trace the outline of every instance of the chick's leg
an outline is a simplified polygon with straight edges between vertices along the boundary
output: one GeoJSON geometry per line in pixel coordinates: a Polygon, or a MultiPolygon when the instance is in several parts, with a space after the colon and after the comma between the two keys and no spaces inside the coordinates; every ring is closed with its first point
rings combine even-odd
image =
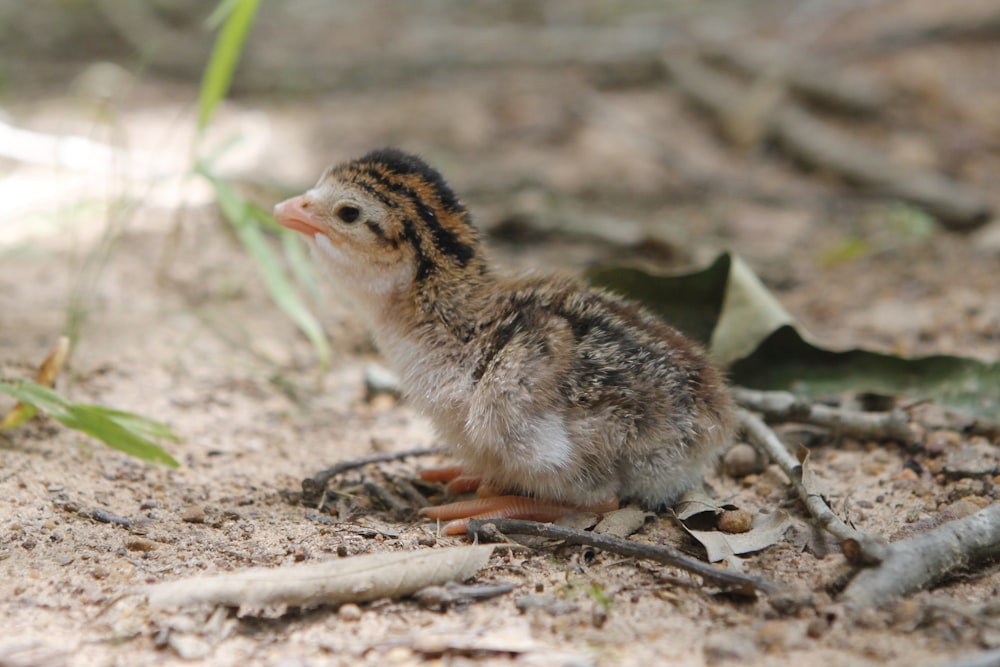
{"type": "Polygon", "coordinates": [[[602,503],[586,506],[577,506],[541,500],[524,496],[508,495],[499,495],[456,502],[420,510],[428,518],[450,521],[442,527],[445,534],[453,535],[466,533],[468,519],[518,519],[548,522],[554,521],[567,514],[578,512],[593,512],[601,514],[617,509],[619,504],[617,499],[602,503]]]}
{"type": "Polygon", "coordinates": [[[456,495],[481,491],[480,495],[497,495],[493,493],[483,493],[486,489],[483,484],[481,477],[467,473],[463,467],[455,465],[420,470],[419,476],[423,481],[445,483],[447,494],[456,495]]]}

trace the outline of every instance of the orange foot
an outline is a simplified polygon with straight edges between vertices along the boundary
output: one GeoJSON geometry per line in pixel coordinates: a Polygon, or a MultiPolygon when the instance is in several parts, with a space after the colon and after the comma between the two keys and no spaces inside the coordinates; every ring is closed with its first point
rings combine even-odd
{"type": "Polygon", "coordinates": [[[424,469],[419,472],[420,478],[426,481],[445,483],[447,494],[456,495],[480,491],[483,482],[480,477],[466,474],[462,466],[445,466],[436,468],[424,469]]]}
{"type": "Polygon", "coordinates": [[[427,518],[450,521],[442,528],[444,533],[450,535],[464,534],[469,519],[499,519],[506,518],[550,522],[572,512],[591,512],[602,514],[619,508],[618,499],[588,506],[578,506],[515,495],[502,495],[500,491],[483,482],[480,477],[467,474],[461,466],[448,466],[423,470],[419,473],[422,480],[446,483],[446,492],[453,495],[477,492],[477,499],[454,502],[421,510],[427,518]]]}

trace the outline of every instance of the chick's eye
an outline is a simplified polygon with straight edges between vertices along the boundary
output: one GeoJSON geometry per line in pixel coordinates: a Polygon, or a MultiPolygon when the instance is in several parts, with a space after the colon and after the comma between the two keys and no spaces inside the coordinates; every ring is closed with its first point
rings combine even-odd
{"type": "Polygon", "coordinates": [[[350,223],[357,221],[360,215],[360,211],[357,207],[346,205],[338,208],[335,212],[336,216],[343,222],[350,223]]]}

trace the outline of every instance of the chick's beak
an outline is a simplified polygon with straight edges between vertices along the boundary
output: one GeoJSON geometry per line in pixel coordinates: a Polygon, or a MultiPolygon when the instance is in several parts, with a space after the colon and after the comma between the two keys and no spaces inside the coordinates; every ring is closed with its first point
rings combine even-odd
{"type": "Polygon", "coordinates": [[[309,236],[326,233],[325,229],[315,213],[311,210],[310,204],[305,195],[299,195],[277,204],[274,209],[274,216],[277,223],[285,227],[309,236]]]}

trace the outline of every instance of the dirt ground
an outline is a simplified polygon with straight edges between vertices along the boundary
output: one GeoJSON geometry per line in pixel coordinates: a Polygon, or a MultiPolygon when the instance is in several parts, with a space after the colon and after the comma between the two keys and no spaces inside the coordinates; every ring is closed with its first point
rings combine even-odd
{"type": "MultiPolygon", "coordinates": [[[[753,513],[787,510],[795,524],[778,544],[745,558],[744,569],[786,586],[805,602],[791,611],[764,597],[752,603],[727,597],[677,569],[574,548],[526,550],[500,548],[474,581],[515,584],[509,595],[439,610],[406,599],[244,616],[231,609],[150,610],[140,592],[149,584],[197,575],[463,543],[418,518],[397,517],[374,504],[359,485],[387,470],[407,477],[436,459],[411,460],[345,474],[336,481],[333,514],[301,503],[301,480],[338,461],[437,444],[430,427],[409,406],[388,396],[365,397],[364,370],[378,358],[359,322],[336,295],[325,291],[315,303],[334,350],[332,369],[320,374],[312,348],[270,300],[255,267],[221,218],[203,181],[178,175],[190,164],[197,88],[193,78],[77,59],[38,63],[37,82],[20,65],[0,103],[5,123],[38,133],[77,135],[119,146],[128,160],[76,169],[46,160],[0,160],[0,376],[27,378],[74,313],[80,314],[80,341],[58,388],[74,400],[129,410],[170,423],[184,442],[167,446],[183,465],[177,471],[146,465],[43,418],[0,437],[0,666],[196,664],[851,665],[941,665],[1000,645],[1000,571],[991,566],[880,610],[849,610],[830,590],[847,565],[833,542],[816,547],[803,509],[774,468],[736,480],[717,471],[707,480],[721,497],[753,513]]],[[[830,346],[864,346],[905,354],[956,353],[995,359],[1000,341],[1000,221],[963,234],[915,226],[921,216],[885,198],[863,196],[822,170],[806,170],[771,147],[735,148],[660,75],[636,75],[631,67],[517,62],[493,67],[446,66],[427,74],[383,77],[276,94],[268,87],[291,87],[281,67],[245,79],[205,136],[204,146],[219,147],[238,137],[216,166],[265,206],[311,183],[328,163],[389,143],[420,152],[442,169],[487,231],[496,259],[508,266],[583,268],[632,261],[674,272],[701,266],[724,248],[741,254],[805,327],[830,346]],[[682,173],[663,154],[675,156],[694,172],[682,173]],[[690,188],[690,173],[706,176],[698,190],[690,188]]],[[[978,190],[1000,210],[1000,38],[951,38],[846,62],[841,68],[865,73],[894,95],[878,118],[834,118],[902,163],[942,171],[978,190]]],[[[916,450],[847,438],[819,438],[810,457],[836,511],[860,529],[892,538],[927,529],[941,516],[960,517],[998,500],[1000,477],[943,470],[951,456],[998,449],[984,437],[937,429],[916,450]]],[[[978,15],[991,3],[959,2],[944,15],[932,2],[847,3],[838,15],[823,16],[818,3],[761,3],[785,22],[746,17],[743,34],[821,51],[873,40],[890,29],[978,15]]],[[[633,539],[703,553],[667,515],[652,519],[633,539]]],[[[379,50],[353,34],[311,45],[363,60],[357,49],[379,50]]],[[[355,20],[392,32],[395,4],[384,2],[355,20]]],[[[622,25],[654,25],[663,17],[646,7],[622,25]]],[[[546,21],[614,21],[584,2],[591,12],[546,21]]],[[[478,20],[518,21],[485,2],[478,20]]],[[[694,21],[690,8],[666,19],[694,21]]],[[[265,30],[281,43],[280,21],[265,30]]]]}

